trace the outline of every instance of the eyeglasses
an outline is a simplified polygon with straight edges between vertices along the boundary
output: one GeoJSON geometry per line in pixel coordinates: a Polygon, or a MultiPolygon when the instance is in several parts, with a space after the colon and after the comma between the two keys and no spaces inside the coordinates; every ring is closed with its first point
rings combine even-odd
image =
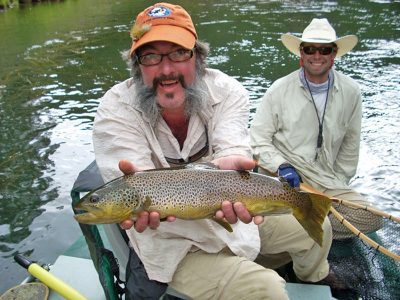
{"type": "Polygon", "coordinates": [[[192,50],[184,49],[179,49],[166,54],[163,54],[151,53],[139,56],[136,56],[139,63],[140,64],[146,66],[151,66],[159,64],[163,59],[166,55],[170,61],[175,62],[183,62],[188,60],[193,57],[193,52],[194,54],[193,48],[192,50]]]}
{"type": "Polygon", "coordinates": [[[336,48],[334,47],[329,46],[325,47],[306,46],[305,46],[300,47],[300,48],[304,53],[308,55],[312,55],[316,53],[317,51],[322,55],[327,55],[332,54],[335,50],[336,52],[336,48]]]}

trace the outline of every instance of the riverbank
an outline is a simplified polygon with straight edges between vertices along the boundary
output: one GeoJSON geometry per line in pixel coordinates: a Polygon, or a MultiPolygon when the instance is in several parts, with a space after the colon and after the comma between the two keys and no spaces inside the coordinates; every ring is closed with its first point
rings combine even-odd
{"type": "Polygon", "coordinates": [[[0,11],[3,11],[11,8],[20,7],[20,6],[34,4],[42,2],[60,2],[65,0],[0,0],[0,11]]]}

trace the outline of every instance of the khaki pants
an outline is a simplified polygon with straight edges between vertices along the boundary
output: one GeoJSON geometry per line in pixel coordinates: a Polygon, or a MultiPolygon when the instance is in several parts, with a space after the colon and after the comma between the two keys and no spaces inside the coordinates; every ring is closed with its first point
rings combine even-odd
{"type": "MultiPolygon", "coordinates": [[[[173,280],[168,285],[183,294],[189,299],[271,299],[276,300],[288,298],[285,288],[285,282],[274,270],[266,268],[245,258],[236,256],[228,248],[218,253],[207,253],[200,250],[189,254],[183,259],[174,275],[173,280]]],[[[266,255],[270,258],[276,255],[280,256],[282,252],[288,252],[292,259],[295,273],[302,280],[316,282],[327,276],[329,269],[327,257],[331,243],[332,234],[330,224],[327,218],[324,224],[324,240],[322,249],[312,240],[292,215],[282,215],[284,216],[265,217],[264,223],[260,225],[261,247],[260,256],[266,255]]]]}

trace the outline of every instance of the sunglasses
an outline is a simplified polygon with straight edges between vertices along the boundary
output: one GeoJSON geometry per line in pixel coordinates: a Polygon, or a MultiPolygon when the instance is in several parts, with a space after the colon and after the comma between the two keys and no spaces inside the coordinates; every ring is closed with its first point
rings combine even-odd
{"type": "Polygon", "coordinates": [[[303,46],[300,48],[305,54],[310,55],[312,55],[316,53],[317,51],[322,55],[327,55],[331,54],[336,51],[336,48],[331,46],[323,47],[307,46],[303,46]]]}

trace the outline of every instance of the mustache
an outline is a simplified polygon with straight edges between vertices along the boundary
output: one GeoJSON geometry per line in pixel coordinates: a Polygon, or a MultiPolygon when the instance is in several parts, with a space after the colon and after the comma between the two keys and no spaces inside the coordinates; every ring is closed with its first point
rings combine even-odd
{"type": "Polygon", "coordinates": [[[163,81],[171,80],[172,81],[179,81],[183,88],[187,88],[187,85],[182,74],[177,74],[179,75],[162,75],[154,78],[153,81],[153,89],[156,90],[157,85],[163,81]]]}

